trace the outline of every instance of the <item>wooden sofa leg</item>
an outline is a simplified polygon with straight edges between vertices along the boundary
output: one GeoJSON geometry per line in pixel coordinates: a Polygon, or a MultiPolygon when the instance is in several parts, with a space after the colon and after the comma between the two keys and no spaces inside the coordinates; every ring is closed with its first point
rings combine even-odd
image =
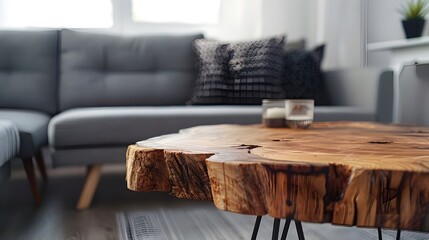
{"type": "Polygon", "coordinates": [[[46,170],[45,163],[43,159],[42,153],[40,152],[38,153],[37,153],[35,157],[36,161],[37,164],[41,175],[44,181],[46,181],[48,178],[46,170]]]}
{"type": "Polygon", "coordinates": [[[24,166],[28,181],[29,181],[30,185],[34,200],[36,205],[40,205],[41,201],[41,197],[38,189],[37,182],[34,170],[33,159],[31,158],[23,158],[22,161],[24,166]]]}
{"type": "Polygon", "coordinates": [[[83,210],[88,209],[90,205],[98,184],[100,178],[101,172],[101,165],[92,165],[88,166],[86,179],[84,185],[78,202],[76,208],[78,210],[83,210]]]}

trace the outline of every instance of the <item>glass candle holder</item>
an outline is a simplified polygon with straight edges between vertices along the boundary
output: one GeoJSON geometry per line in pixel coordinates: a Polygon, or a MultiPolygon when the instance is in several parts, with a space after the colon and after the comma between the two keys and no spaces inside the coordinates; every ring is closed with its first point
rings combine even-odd
{"type": "Polygon", "coordinates": [[[314,100],[310,99],[301,100],[300,98],[295,100],[285,100],[285,122],[288,127],[293,128],[306,128],[313,122],[314,116],[314,100]]]}
{"type": "Polygon", "coordinates": [[[262,121],[265,126],[271,128],[277,128],[284,127],[286,126],[285,121],[285,100],[273,99],[264,99],[262,105],[262,121]]]}

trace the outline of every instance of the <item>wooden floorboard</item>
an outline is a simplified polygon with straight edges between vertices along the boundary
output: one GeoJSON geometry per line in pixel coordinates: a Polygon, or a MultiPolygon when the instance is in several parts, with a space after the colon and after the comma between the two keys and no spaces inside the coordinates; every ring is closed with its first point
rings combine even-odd
{"type": "Polygon", "coordinates": [[[93,204],[90,209],[83,211],[76,211],[75,206],[85,179],[85,169],[73,169],[69,171],[62,169],[54,170],[48,169],[49,180],[42,185],[43,202],[39,207],[35,207],[31,193],[23,169],[15,169],[10,180],[0,185],[0,239],[20,239],[27,240],[38,239],[51,240],[64,239],[77,240],[118,239],[118,232],[116,218],[116,213],[127,211],[137,211],[141,209],[173,205],[183,205],[195,204],[195,201],[182,200],[174,198],[165,193],[138,193],[127,190],[125,182],[125,168],[120,168],[107,169],[103,174],[100,180],[99,186],[93,200],[93,204]]]}

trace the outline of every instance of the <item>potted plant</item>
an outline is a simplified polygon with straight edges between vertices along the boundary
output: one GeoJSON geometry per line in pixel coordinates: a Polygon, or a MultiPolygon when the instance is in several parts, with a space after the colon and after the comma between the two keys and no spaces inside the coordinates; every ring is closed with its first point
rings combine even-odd
{"type": "Polygon", "coordinates": [[[400,9],[400,12],[403,16],[403,20],[402,22],[406,37],[407,38],[421,37],[426,22],[425,18],[429,11],[429,4],[428,0],[410,0],[407,4],[400,9]]]}

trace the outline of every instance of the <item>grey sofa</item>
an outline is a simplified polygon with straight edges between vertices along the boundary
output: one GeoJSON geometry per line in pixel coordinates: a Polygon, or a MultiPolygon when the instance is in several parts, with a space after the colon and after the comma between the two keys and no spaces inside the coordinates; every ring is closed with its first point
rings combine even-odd
{"type": "MultiPolygon", "coordinates": [[[[53,51],[58,47],[59,74],[52,86],[58,86],[56,98],[51,103],[58,107],[54,109],[45,109],[44,114],[49,122],[48,131],[48,139],[52,160],[55,167],[72,166],[88,166],[88,176],[78,203],[78,209],[84,209],[89,206],[99,178],[101,165],[115,163],[124,164],[125,152],[128,145],[143,139],[169,133],[176,132],[180,129],[198,125],[227,123],[248,124],[259,123],[261,119],[261,106],[190,106],[185,104],[191,97],[196,74],[192,41],[203,35],[126,36],[60,30],[58,43],[50,43],[53,51]],[[56,112],[53,118],[49,120],[51,114],[56,112]]],[[[350,120],[391,122],[392,114],[393,72],[374,69],[356,69],[354,70],[328,71],[324,73],[323,91],[324,95],[323,106],[317,106],[315,112],[316,121],[350,120]]]]}
{"type": "Polygon", "coordinates": [[[10,175],[10,160],[15,157],[16,157],[19,151],[20,144],[19,139],[19,132],[17,128],[12,121],[5,120],[0,120],[0,178],[0,183],[8,179],[10,175]]]}

